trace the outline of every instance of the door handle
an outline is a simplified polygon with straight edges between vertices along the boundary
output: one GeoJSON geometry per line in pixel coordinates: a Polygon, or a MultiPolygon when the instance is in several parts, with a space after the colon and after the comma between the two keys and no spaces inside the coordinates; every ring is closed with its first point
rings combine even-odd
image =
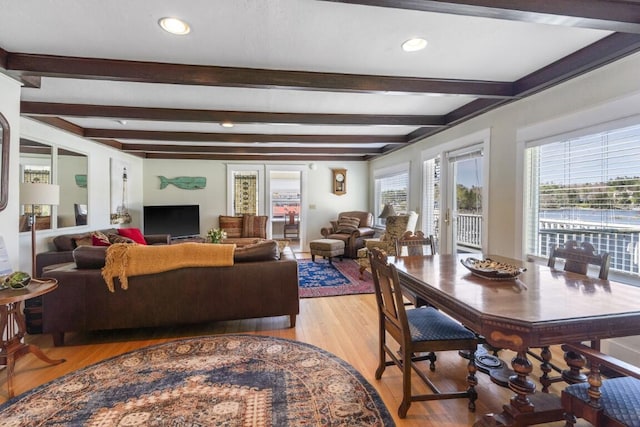
{"type": "Polygon", "coordinates": [[[446,225],[449,225],[450,221],[450,211],[448,208],[445,213],[445,216],[444,221],[446,225]]]}

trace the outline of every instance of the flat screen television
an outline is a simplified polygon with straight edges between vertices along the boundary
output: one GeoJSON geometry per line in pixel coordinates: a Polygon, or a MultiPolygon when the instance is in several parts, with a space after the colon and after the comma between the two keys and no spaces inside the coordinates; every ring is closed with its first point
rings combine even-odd
{"type": "Polygon", "coordinates": [[[199,205],[159,205],[157,206],[144,206],[143,210],[144,234],[170,234],[172,238],[183,238],[200,235],[200,228],[199,205]]]}

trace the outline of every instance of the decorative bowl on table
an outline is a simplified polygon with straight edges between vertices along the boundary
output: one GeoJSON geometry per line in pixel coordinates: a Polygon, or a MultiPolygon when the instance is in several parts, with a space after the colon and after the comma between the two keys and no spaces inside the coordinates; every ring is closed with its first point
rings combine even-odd
{"type": "Polygon", "coordinates": [[[500,262],[487,258],[482,260],[472,257],[461,259],[462,265],[466,267],[473,275],[491,280],[515,280],[522,272],[526,271],[526,268],[500,262]]]}
{"type": "Polygon", "coordinates": [[[14,272],[5,278],[3,282],[4,286],[3,288],[13,289],[17,290],[26,288],[26,286],[30,283],[31,279],[28,273],[20,272],[14,272]]]}

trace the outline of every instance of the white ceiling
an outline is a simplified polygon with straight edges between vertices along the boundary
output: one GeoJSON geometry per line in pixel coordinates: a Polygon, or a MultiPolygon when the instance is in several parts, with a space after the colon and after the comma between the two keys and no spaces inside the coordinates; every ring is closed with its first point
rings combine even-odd
{"type": "MultiPolygon", "coordinates": [[[[179,2],[164,0],[45,0],[0,0],[0,48],[7,52],[6,71],[9,75],[27,74],[18,67],[12,67],[12,54],[31,54],[225,67],[365,75],[505,82],[514,82],[582,48],[609,36],[614,31],[568,26],[572,21],[559,16],[550,24],[312,0],[192,0],[179,2]],[[167,15],[187,20],[193,30],[188,36],[175,36],[162,31],[157,21],[167,15]],[[413,36],[425,37],[429,43],[425,50],[413,53],[402,52],[401,42],[413,36]]],[[[276,113],[443,116],[479,98],[463,94],[409,93],[401,91],[337,90],[293,88],[289,83],[264,87],[228,87],[123,81],[105,77],[79,79],[47,71],[36,88],[24,87],[21,101],[196,110],[213,110],[276,113]]],[[[231,129],[221,127],[218,121],[143,120],[124,117],[99,117],[57,114],[61,119],[85,129],[141,130],[227,134],[327,135],[368,135],[407,136],[423,126],[268,123],[256,122],[238,123],[231,129]],[[117,118],[126,119],[126,124],[118,123],[117,118]]],[[[197,142],[112,137],[122,144],[146,144],[150,153],[157,144],[256,147],[250,142],[197,142]]],[[[306,143],[302,144],[263,142],[261,146],[302,147],[353,147],[381,149],[386,142],[361,142],[356,144],[306,143]]],[[[154,76],[140,76],[144,80],[154,76]]]]}

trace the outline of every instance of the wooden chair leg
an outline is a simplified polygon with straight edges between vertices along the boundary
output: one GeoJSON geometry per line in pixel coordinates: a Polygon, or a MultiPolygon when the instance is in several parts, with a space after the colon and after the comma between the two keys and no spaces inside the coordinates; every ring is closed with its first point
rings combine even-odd
{"type": "Polygon", "coordinates": [[[400,406],[398,410],[398,414],[400,418],[405,418],[412,401],[411,390],[411,375],[412,371],[411,358],[411,354],[408,350],[404,349],[402,351],[402,363],[403,385],[403,399],[400,406]]]}

